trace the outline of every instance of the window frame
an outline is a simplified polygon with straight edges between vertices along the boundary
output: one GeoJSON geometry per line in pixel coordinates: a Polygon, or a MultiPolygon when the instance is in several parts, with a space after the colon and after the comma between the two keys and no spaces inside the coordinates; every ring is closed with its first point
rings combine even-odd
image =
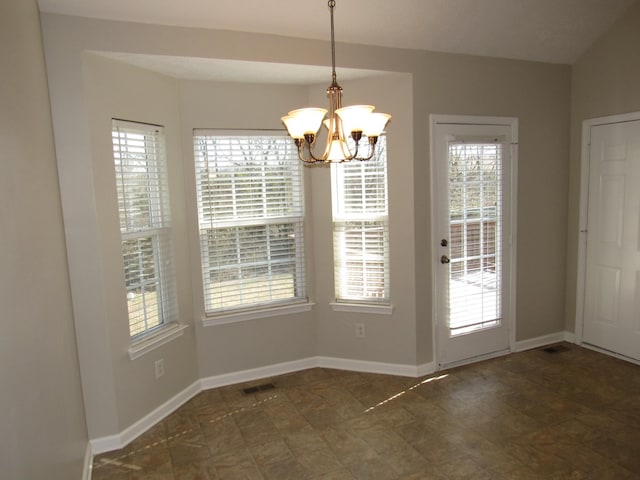
{"type": "Polygon", "coordinates": [[[164,126],[113,118],[111,128],[112,154],[114,165],[122,257],[124,299],[127,304],[127,317],[131,347],[129,351],[130,358],[134,359],[180,335],[186,326],[178,324],[178,304],[175,278],[170,205],[164,126]],[[136,331],[130,308],[131,296],[137,288],[142,290],[141,297],[144,306],[142,314],[143,329],[136,331]],[[127,268],[129,252],[125,251],[125,243],[147,240],[151,243],[151,248],[140,247],[132,250],[140,262],[132,281],[127,268]],[[128,159],[125,150],[131,148],[136,136],[143,138],[144,146],[143,161],[151,161],[144,166],[127,164],[122,160],[133,160],[133,153],[128,159]],[[133,198],[131,171],[139,168],[146,180],[141,207],[133,198]],[[155,291],[156,318],[147,314],[145,286],[152,286],[155,291]],[[136,208],[148,209],[146,221],[132,220],[136,208]],[[143,263],[149,261],[145,256],[150,256],[153,263],[153,276],[147,279],[143,263]]]}
{"type": "MultiPolygon", "coordinates": [[[[280,130],[234,130],[197,128],[193,130],[194,166],[197,214],[198,256],[200,262],[202,289],[203,326],[209,326],[299,312],[308,311],[313,305],[307,297],[306,278],[305,232],[306,224],[303,168],[298,159],[296,149],[285,132],[280,130]],[[224,139],[259,139],[263,137],[272,137],[283,143],[277,147],[286,151],[287,167],[283,171],[292,173],[283,182],[291,182],[291,211],[288,207],[278,214],[272,213],[268,192],[268,175],[260,179],[263,192],[264,206],[263,215],[247,216],[235,207],[239,196],[236,185],[230,198],[220,204],[233,205],[233,214],[224,211],[222,206],[216,214],[215,199],[205,200],[205,188],[212,189],[213,182],[206,185],[201,177],[214,168],[217,173],[223,170],[223,161],[217,162],[211,146],[211,153],[205,153],[209,149],[206,138],[217,138],[224,139]],[[274,228],[288,226],[292,228],[293,255],[285,257],[283,263],[291,265],[291,287],[293,294],[285,298],[268,299],[254,302],[240,302],[234,305],[224,305],[224,294],[214,297],[212,276],[226,269],[240,270],[238,282],[250,281],[250,277],[245,275],[243,268],[251,263],[238,260],[224,265],[220,264],[217,270],[211,267],[210,244],[207,237],[215,231],[226,229],[236,229],[237,235],[248,234],[248,229],[265,229],[265,243],[278,237],[269,232],[270,226],[274,228]]],[[[259,263],[268,269],[278,264],[269,251],[259,263]]],[[[222,246],[235,248],[240,258],[243,243],[228,242],[222,246]]],[[[235,175],[240,175],[250,170],[232,169],[235,175]]],[[[280,253],[287,251],[281,242],[278,247],[280,253]]],[[[263,159],[265,170],[272,160],[263,159]]],[[[274,282],[270,272],[268,282],[274,282]]],[[[225,183],[222,179],[218,188],[225,183]]],[[[255,207],[251,203],[249,211],[255,207]]]]}
{"type": "MultiPolygon", "coordinates": [[[[331,165],[332,218],[334,264],[334,281],[335,301],[330,304],[334,311],[344,311],[368,313],[390,314],[394,311],[391,301],[390,265],[388,169],[387,160],[386,137],[381,135],[374,157],[367,161],[354,161],[331,165]],[[355,295],[347,293],[348,281],[343,280],[348,276],[346,264],[349,260],[349,256],[343,256],[347,247],[344,236],[351,232],[361,236],[362,242],[366,242],[365,223],[376,224],[382,229],[382,240],[377,245],[381,252],[382,296],[378,298],[371,294],[367,295],[365,274],[367,270],[366,260],[362,260],[361,274],[363,295],[355,295]],[[368,212],[365,181],[367,177],[382,176],[382,193],[372,196],[373,208],[368,212]],[[351,193],[347,191],[346,175],[351,170],[351,179],[359,175],[362,180],[351,193]],[[348,224],[361,222],[362,227],[349,230],[348,224]],[[353,196],[358,194],[358,188],[362,201],[358,202],[353,196]],[[366,172],[372,165],[377,171],[366,172]],[[382,162],[382,166],[376,166],[373,162],[382,162]],[[349,206],[345,200],[350,195],[349,206]]],[[[360,256],[377,255],[371,249],[367,250],[366,245],[360,256]]]]}

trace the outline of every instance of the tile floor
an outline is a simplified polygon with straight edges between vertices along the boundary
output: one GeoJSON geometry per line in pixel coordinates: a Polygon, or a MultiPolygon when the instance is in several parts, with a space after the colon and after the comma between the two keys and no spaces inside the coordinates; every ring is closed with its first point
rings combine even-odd
{"type": "Polygon", "coordinates": [[[417,379],[317,368],[245,384],[204,391],[122,450],[95,456],[92,480],[206,480],[248,479],[252,480],[453,479],[640,479],[640,366],[635,365],[566,343],[566,350],[555,353],[533,350],[454,369],[417,379]],[[272,383],[275,388],[245,395],[243,388],[272,383]]]}

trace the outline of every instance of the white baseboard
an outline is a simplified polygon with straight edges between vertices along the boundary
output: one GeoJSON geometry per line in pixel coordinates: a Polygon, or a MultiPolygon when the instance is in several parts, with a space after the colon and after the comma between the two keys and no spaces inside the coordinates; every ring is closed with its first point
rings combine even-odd
{"type": "Polygon", "coordinates": [[[165,418],[201,391],[201,381],[199,380],[188,387],[121,432],[117,434],[90,440],[91,449],[94,455],[122,448],[143,433],[165,418]]]}
{"type": "Polygon", "coordinates": [[[440,366],[440,371],[446,370],[479,362],[503,356],[507,355],[511,353],[508,349],[504,349],[506,350],[502,350],[472,357],[460,360],[447,363],[440,366]]]}
{"type": "Polygon", "coordinates": [[[556,333],[516,342],[514,351],[517,352],[538,348],[548,345],[565,341],[573,343],[573,333],[563,331],[556,333]]]}
{"type": "Polygon", "coordinates": [[[400,364],[393,364],[380,362],[349,359],[330,357],[316,357],[316,366],[324,368],[328,368],[367,373],[385,374],[412,377],[418,377],[418,370],[416,366],[400,364]]]}
{"type": "Polygon", "coordinates": [[[208,377],[201,380],[201,389],[203,390],[241,383],[274,376],[286,374],[315,367],[317,366],[314,357],[310,358],[287,362],[235,372],[208,377]]]}
{"type": "MultiPolygon", "coordinates": [[[[123,435],[119,434],[112,435],[101,437],[94,439],[90,439],[90,444],[94,455],[119,449],[127,445],[122,442],[122,436],[123,435]]],[[[140,432],[143,433],[144,431],[140,432]]]]}
{"type": "Polygon", "coordinates": [[[408,365],[330,357],[317,356],[290,362],[286,362],[263,367],[209,377],[201,380],[203,390],[261,379],[316,367],[337,369],[367,373],[373,373],[415,377],[434,372],[432,364],[428,364],[419,367],[408,365]]]}
{"type": "Polygon", "coordinates": [[[419,365],[418,365],[416,369],[417,371],[417,377],[420,377],[432,374],[436,372],[436,365],[435,361],[434,361],[423,364],[419,365]]]}
{"type": "Polygon", "coordinates": [[[92,473],[93,455],[92,449],[91,447],[91,443],[87,443],[87,445],[85,453],[83,469],[82,480],[91,480],[92,473]]]}

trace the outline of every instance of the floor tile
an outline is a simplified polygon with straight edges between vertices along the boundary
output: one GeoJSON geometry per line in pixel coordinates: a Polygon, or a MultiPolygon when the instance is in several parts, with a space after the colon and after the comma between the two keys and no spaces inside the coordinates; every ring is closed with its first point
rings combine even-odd
{"type": "Polygon", "coordinates": [[[640,367],[567,343],[564,351],[550,355],[539,349],[522,352],[414,379],[409,378],[317,368],[202,392],[122,449],[94,457],[92,480],[397,480],[511,479],[580,480],[623,480],[640,478],[640,367]],[[246,394],[245,388],[272,382],[275,388],[246,394]]]}

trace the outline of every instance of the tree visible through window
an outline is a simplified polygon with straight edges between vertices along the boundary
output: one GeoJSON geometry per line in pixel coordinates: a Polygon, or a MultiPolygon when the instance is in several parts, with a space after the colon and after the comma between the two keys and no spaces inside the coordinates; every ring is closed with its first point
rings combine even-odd
{"type": "Polygon", "coordinates": [[[118,202],[130,335],[136,337],[154,330],[166,323],[175,320],[176,312],[175,285],[172,269],[172,255],[164,138],[162,127],[117,120],[112,121],[112,138],[118,202]]]}
{"type": "Polygon", "coordinates": [[[306,299],[304,265],[304,243],[303,239],[304,213],[302,182],[302,170],[295,148],[288,137],[282,133],[258,132],[233,133],[199,130],[194,133],[194,149],[205,310],[209,315],[240,308],[267,306],[306,299]]]}

